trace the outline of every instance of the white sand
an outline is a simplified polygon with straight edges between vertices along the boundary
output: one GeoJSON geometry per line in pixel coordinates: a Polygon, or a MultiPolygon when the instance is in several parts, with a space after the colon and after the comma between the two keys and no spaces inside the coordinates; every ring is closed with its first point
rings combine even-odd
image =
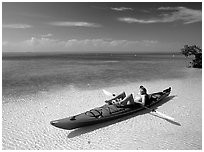
{"type": "Polygon", "coordinates": [[[106,97],[101,90],[92,90],[84,91],[78,90],[73,87],[64,88],[61,90],[51,90],[48,92],[41,92],[35,96],[21,97],[17,99],[11,99],[8,103],[6,99],[3,99],[2,112],[2,145],[4,150],[13,149],[21,150],[24,149],[36,150],[34,149],[47,150],[62,150],[60,149],[85,150],[93,149],[102,150],[149,150],[164,150],[168,149],[179,150],[193,150],[202,149],[202,83],[201,70],[195,69],[187,69],[186,74],[186,78],[137,83],[120,86],[117,87],[105,88],[111,92],[119,93],[124,90],[128,93],[135,91],[136,93],[139,85],[143,85],[148,89],[149,93],[160,91],[170,86],[172,87],[171,100],[158,107],[157,110],[174,117],[176,121],[175,123],[167,121],[150,114],[146,111],[141,112],[137,115],[128,116],[117,120],[88,127],[72,130],[64,130],[50,126],[50,121],[61,118],[80,113],[95,107],[103,105],[106,97]]]}

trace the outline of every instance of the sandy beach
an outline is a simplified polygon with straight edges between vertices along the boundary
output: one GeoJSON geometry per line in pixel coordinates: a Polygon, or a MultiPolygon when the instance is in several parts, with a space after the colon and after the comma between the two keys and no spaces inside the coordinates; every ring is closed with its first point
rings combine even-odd
{"type": "Polygon", "coordinates": [[[128,94],[133,92],[137,92],[138,85],[143,85],[147,88],[149,93],[160,91],[171,86],[172,90],[168,101],[157,107],[157,110],[170,116],[175,118],[175,122],[170,122],[151,114],[146,110],[136,114],[108,122],[73,130],[64,130],[50,126],[50,121],[74,115],[104,104],[104,102],[108,97],[104,95],[101,89],[91,90],[79,90],[72,86],[44,91],[39,92],[35,95],[31,96],[21,96],[17,98],[3,99],[2,110],[2,142],[3,150],[59,150],[63,149],[70,150],[168,150],[202,150],[202,70],[194,69],[186,69],[186,77],[181,79],[172,79],[140,82],[130,84],[111,87],[105,89],[116,94],[124,91],[128,94]]]}

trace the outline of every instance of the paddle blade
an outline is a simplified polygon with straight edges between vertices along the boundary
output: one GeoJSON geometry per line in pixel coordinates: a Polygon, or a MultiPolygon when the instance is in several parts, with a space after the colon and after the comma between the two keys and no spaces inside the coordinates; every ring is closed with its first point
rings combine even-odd
{"type": "Polygon", "coordinates": [[[108,96],[113,96],[113,94],[103,89],[104,94],[108,96]]]}
{"type": "Polygon", "coordinates": [[[164,118],[169,120],[174,121],[174,118],[173,118],[162,113],[157,111],[155,111],[157,114],[164,118]]]}

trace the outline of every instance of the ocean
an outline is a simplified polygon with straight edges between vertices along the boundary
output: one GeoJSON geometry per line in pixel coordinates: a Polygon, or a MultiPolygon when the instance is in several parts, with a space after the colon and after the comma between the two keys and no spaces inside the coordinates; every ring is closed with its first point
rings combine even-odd
{"type": "Polygon", "coordinates": [[[185,70],[187,67],[187,62],[185,57],[181,55],[152,55],[116,54],[73,54],[71,55],[49,55],[29,56],[25,55],[13,56],[3,56],[2,63],[2,93],[3,97],[12,96],[18,96],[28,94],[36,94],[40,91],[48,91],[53,88],[60,88],[67,87],[81,89],[93,89],[119,85],[142,81],[147,81],[163,79],[181,78],[185,76],[185,70]]]}

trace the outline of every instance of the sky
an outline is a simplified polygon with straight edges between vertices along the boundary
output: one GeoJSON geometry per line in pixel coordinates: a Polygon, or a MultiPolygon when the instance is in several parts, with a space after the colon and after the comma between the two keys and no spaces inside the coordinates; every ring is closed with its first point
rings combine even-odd
{"type": "Polygon", "coordinates": [[[142,2],[26,2],[2,2],[2,48],[3,52],[57,52],[76,53],[151,53],[158,52],[166,53],[179,52],[184,45],[197,45],[202,47],[202,2],[142,2]]]}

